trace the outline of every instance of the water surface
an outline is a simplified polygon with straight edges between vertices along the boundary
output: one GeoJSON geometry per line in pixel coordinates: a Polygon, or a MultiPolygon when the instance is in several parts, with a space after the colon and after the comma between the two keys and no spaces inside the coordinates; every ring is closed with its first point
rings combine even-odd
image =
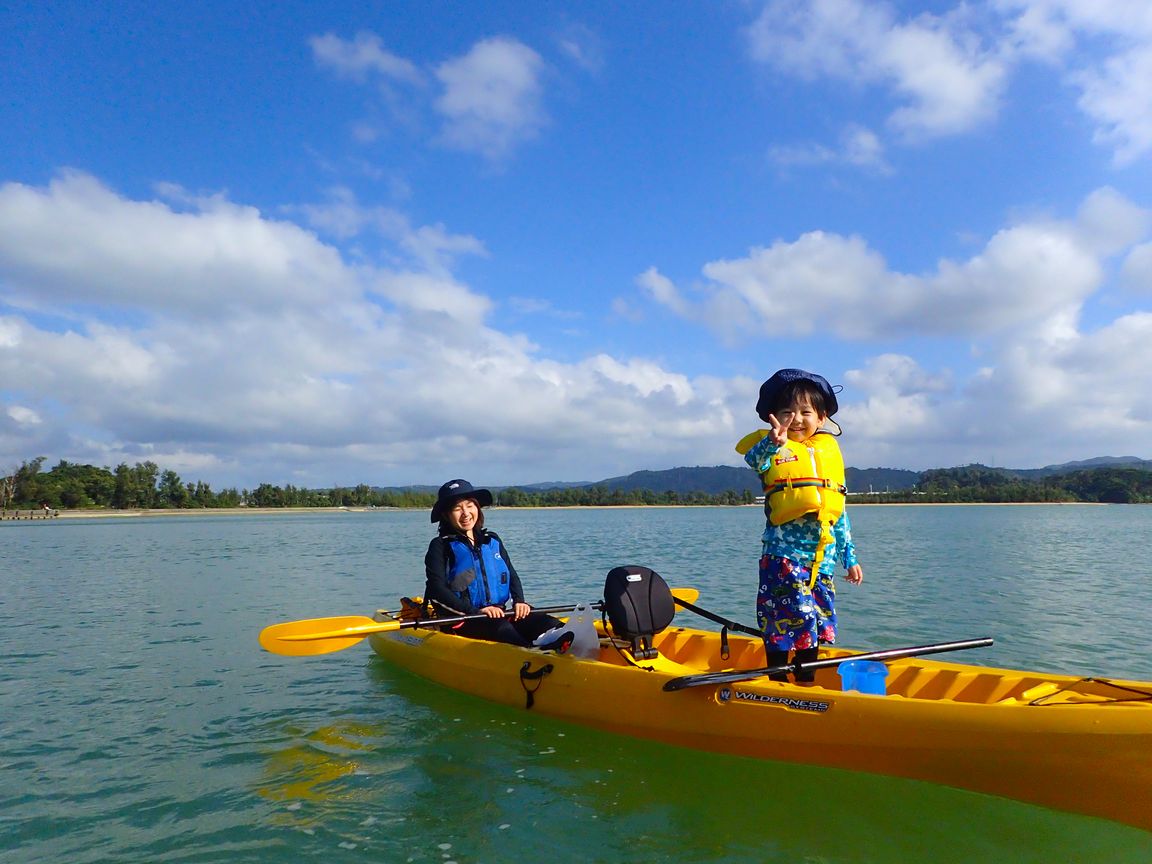
{"type": "MultiPolygon", "coordinates": [[[[422,586],[422,555],[433,530],[425,513],[393,512],[99,519],[0,523],[0,862],[580,861],[840,862],[1152,861],[1152,834],[1107,822],[919,783],[706,754],[608,735],[444,691],[373,659],[366,645],[317,658],[283,658],[260,651],[255,634],[274,621],[368,612],[422,586]]],[[[1143,552],[1152,536],[1152,507],[1037,506],[1033,507],[856,507],[852,512],[866,583],[840,588],[843,643],[868,648],[993,635],[997,646],[962,656],[988,665],[1152,679],[1152,573],[1143,552]]],[[[646,563],[676,585],[696,586],[706,608],[749,622],[762,515],[753,508],[490,511],[488,524],[503,536],[535,602],[545,604],[598,598],[605,573],[617,564],[646,563]]]]}

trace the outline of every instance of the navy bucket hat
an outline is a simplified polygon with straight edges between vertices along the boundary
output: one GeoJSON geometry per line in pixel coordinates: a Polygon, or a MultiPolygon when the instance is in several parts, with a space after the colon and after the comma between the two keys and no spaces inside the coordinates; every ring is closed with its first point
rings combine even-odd
{"type": "Polygon", "coordinates": [[[457,500],[464,498],[474,498],[480,507],[490,506],[493,502],[493,496],[489,490],[482,488],[474,488],[469,481],[461,479],[453,479],[439,487],[437,500],[431,510],[431,523],[439,522],[442,518],[445,509],[449,509],[457,500]]]}
{"type": "Polygon", "coordinates": [[[828,417],[834,415],[838,409],[836,393],[840,388],[833,388],[826,379],[815,373],[793,368],[786,368],[778,371],[761,385],[755,410],[762,421],[769,422],[769,416],[778,406],[779,395],[787,386],[797,381],[804,380],[812,382],[823,395],[828,417]]]}

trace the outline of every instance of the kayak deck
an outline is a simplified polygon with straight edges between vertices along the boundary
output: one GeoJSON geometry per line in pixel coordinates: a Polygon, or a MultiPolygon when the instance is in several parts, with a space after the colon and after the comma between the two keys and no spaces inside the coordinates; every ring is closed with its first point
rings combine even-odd
{"type": "MultiPolygon", "coordinates": [[[[889,661],[886,688],[887,695],[915,699],[980,704],[1027,704],[1042,705],[1096,703],[1149,707],[1140,703],[1152,702],[1152,683],[1122,682],[982,667],[914,658],[889,661]]],[[[691,668],[687,674],[733,671],[756,668],[764,664],[764,652],[761,641],[738,636],[730,637],[731,653],[727,662],[720,658],[715,634],[677,627],[657,637],[661,657],[691,668]]],[[[823,688],[841,690],[841,682],[836,668],[816,669],[816,685],[823,688]]],[[[854,651],[825,647],[820,650],[820,659],[853,656],[854,651]]]]}

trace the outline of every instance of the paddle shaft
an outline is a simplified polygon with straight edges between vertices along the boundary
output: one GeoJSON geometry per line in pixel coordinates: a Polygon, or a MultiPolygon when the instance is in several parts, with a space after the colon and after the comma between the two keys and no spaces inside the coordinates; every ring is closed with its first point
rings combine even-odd
{"type": "Polygon", "coordinates": [[[994,640],[988,637],[903,648],[881,650],[834,658],[829,658],[803,663],[796,662],[751,670],[711,673],[683,676],[669,680],[662,688],[666,691],[675,691],[691,687],[741,682],[778,673],[796,672],[837,666],[845,662],[856,660],[882,661],[991,646],[994,640]]]}
{"type": "MultiPolygon", "coordinates": [[[[483,613],[475,613],[438,618],[378,622],[372,625],[365,625],[334,631],[325,631],[278,637],[283,641],[308,641],[338,638],[361,639],[373,633],[386,632],[410,628],[448,626],[472,620],[478,620],[493,617],[483,613]]],[[[531,611],[548,614],[573,612],[575,604],[547,607],[533,607],[531,611]]],[[[588,604],[589,608],[597,610],[602,609],[602,602],[588,604]]],[[[512,618],[511,612],[506,610],[505,617],[512,618]]]]}

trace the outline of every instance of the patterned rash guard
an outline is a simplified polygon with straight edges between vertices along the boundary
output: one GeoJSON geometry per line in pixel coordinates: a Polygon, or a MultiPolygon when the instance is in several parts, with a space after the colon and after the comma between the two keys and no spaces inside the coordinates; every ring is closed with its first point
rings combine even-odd
{"type": "MultiPolygon", "coordinates": [[[[806,565],[814,559],[820,536],[820,526],[815,514],[810,514],[779,526],[767,522],[762,538],[762,554],[792,560],[806,565]]],[[[833,542],[827,543],[819,574],[830,576],[835,573],[836,564],[841,563],[846,570],[858,563],[854,544],[852,540],[850,523],[846,511],[835,523],[832,530],[833,542]]],[[[769,437],[765,437],[750,449],[744,456],[746,462],[759,474],[767,471],[772,458],[780,449],[769,437]]]]}

